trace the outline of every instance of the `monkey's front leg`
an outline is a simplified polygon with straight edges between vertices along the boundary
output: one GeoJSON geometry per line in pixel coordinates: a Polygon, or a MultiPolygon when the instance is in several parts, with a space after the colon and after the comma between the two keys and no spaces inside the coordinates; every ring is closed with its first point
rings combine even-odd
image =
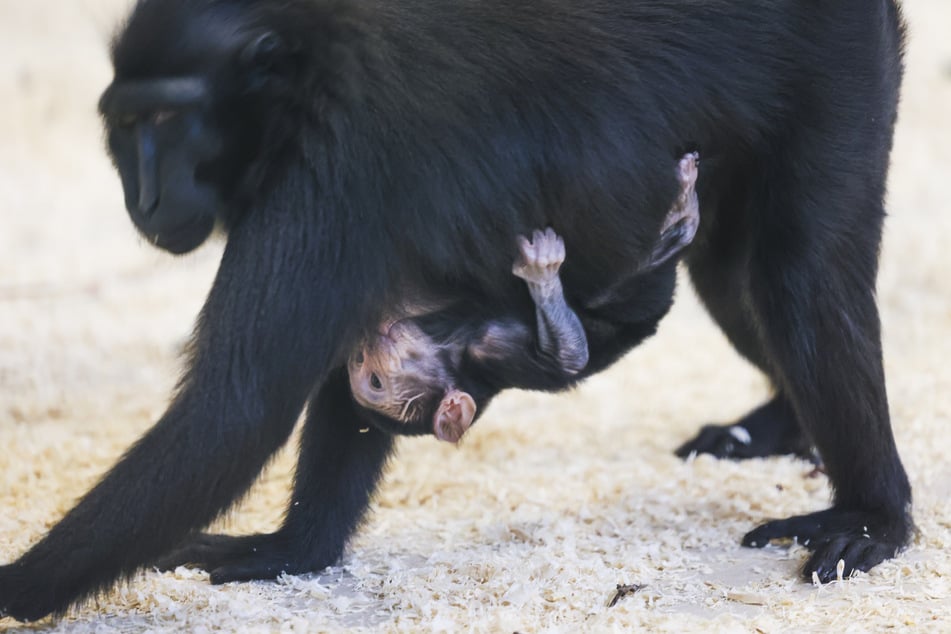
{"type": "Polygon", "coordinates": [[[181,565],[195,565],[209,572],[212,583],[276,578],[283,573],[294,575],[314,572],[334,563],[339,559],[348,540],[365,514],[371,496],[381,477],[384,464],[393,446],[393,437],[365,423],[362,419],[351,396],[346,369],[339,368],[332,372],[310,405],[302,432],[293,495],[282,527],[273,533],[235,536],[202,533],[194,535],[154,564],[160,570],[169,570],[181,565]]]}

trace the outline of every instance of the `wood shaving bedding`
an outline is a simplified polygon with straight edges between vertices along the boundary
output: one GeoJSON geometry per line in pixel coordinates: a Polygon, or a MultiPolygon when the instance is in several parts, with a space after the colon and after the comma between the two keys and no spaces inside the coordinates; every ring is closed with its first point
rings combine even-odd
{"type": "MultiPolygon", "coordinates": [[[[914,486],[917,535],[905,554],[853,579],[814,588],[797,577],[807,551],[796,545],[743,550],[738,539],[759,521],[825,507],[830,495],[826,478],[805,462],[788,458],[732,463],[701,456],[683,463],[670,452],[704,422],[731,420],[766,398],[766,383],[728,347],[682,280],[678,304],[657,336],[618,365],[567,396],[510,393],[499,399],[458,450],[429,439],[404,440],[369,517],[340,565],[307,577],[212,587],[202,571],[147,572],[59,622],[42,621],[34,629],[71,632],[350,631],[759,631],[939,631],[951,622],[951,495],[951,366],[951,218],[946,179],[951,170],[951,78],[944,70],[951,59],[951,45],[939,25],[951,24],[951,6],[944,0],[912,0],[905,4],[912,31],[906,86],[895,149],[880,289],[890,396],[897,441],[914,486]],[[641,587],[607,607],[619,587],[641,587]]],[[[98,92],[109,80],[105,41],[125,1],[86,0],[74,3],[0,3],[0,105],[0,336],[0,561],[9,562],[44,532],[163,411],[179,369],[176,356],[210,284],[221,246],[181,259],[168,258],[137,239],[122,209],[121,190],[104,154],[95,109],[98,92]]],[[[239,533],[274,529],[283,511],[293,468],[293,453],[283,451],[242,505],[221,522],[220,528],[239,533]]]]}

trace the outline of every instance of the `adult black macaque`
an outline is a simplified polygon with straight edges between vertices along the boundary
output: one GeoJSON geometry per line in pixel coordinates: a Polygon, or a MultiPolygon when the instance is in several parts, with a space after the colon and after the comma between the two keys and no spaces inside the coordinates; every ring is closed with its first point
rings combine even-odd
{"type": "Polygon", "coordinates": [[[778,393],[763,429],[796,429],[818,447],[836,494],[829,510],[767,523],[743,538],[748,546],[794,535],[814,551],[803,572],[828,582],[842,559],[846,576],[893,556],[908,539],[910,491],[890,429],[874,291],[885,182],[901,74],[902,25],[894,0],[841,0],[837,2],[568,0],[450,2],[438,0],[142,0],[113,45],[115,77],[101,104],[131,215],[141,232],[167,251],[184,252],[201,244],[217,221],[229,234],[220,269],[198,321],[186,373],[167,413],[69,513],[17,561],[0,569],[0,612],[25,621],[60,612],[186,543],[217,582],[308,572],[335,562],[364,514],[393,440],[374,427],[367,434],[351,397],[344,363],[361,335],[411,288],[505,306],[522,300],[525,290],[510,272],[517,236],[548,225],[564,238],[571,259],[561,271],[568,304],[582,307],[610,289],[614,319],[640,312],[648,299],[663,313],[670,294],[640,295],[623,283],[653,245],[677,186],[668,165],[685,150],[698,147],[705,160],[698,188],[702,225],[688,255],[688,267],[700,296],[735,346],[770,377],[778,393]],[[196,534],[246,491],[309,401],[293,495],[283,526],[272,535],[209,537],[196,534]]]}

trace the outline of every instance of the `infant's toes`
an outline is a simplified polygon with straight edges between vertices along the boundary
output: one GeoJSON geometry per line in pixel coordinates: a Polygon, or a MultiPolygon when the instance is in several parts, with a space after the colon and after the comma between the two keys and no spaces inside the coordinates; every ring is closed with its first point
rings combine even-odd
{"type": "Polygon", "coordinates": [[[683,157],[680,162],[678,173],[681,184],[685,187],[689,187],[695,182],[697,173],[697,153],[692,153],[683,157]]]}

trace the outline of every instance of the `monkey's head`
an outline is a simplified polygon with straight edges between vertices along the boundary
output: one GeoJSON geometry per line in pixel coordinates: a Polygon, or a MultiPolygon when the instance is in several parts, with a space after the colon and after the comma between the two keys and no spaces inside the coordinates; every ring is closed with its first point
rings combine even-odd
{"type": "Polygon", "coordinates": [[[386,430],[408,435],[433,434],[441,440],[456,443],[473,422],[477,408],[474,399],[469,394],[454,387],[454,369],[449,354],[426,334],[410,319],[382,323],[379,331],[367,337],[349,359],[348,366],[351,389],[355,400],[361,405],[400,423],[396,429],[390,427],[386,430]]]}
{"type": "Polygon", "coordinates": [[[126,208],[139,232],[155,245],[175,254],[189,252],[205,242],[216,225],[227,229],[236,223],[254,200],[261,198],[272,175],[283,170],[281,158],[294,138],[290,104],[293,100],[294,53],[282,34],[251,21],[253,12],[238,12],[228,2],[181,2],[175,11],[168,11],[169,3],[139,2],[111,49],[115,77],[100,99],[99,108],[104,124],[108,150],[122,182],[126,208]]]}

